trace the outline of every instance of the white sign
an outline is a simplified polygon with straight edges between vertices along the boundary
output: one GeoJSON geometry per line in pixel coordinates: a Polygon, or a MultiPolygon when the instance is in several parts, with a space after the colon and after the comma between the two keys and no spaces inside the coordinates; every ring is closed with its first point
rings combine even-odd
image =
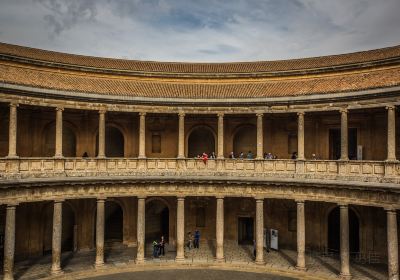
{"type": "Polygon", "coordinates": [[[270,231],[271,235],[270,233],[270,239],[271,243],[270,245],[271,249],[279,250],[278,249],[278,230],[272,229],[270,231]]]}

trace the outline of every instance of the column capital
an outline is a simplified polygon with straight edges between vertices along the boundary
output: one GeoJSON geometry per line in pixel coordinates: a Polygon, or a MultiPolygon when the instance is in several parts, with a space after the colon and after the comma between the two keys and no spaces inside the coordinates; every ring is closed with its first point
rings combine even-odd
{"type": "Polygon", "coordinates": [[[139,116],[142,116],[140,117],[145,116],[146,116],[147,113],[145,112],[139,112],[139,116]]]}
{"type": "Polygon", "coordinates": [[[214,197],[217,199],[222,199],[226,198],[222,195],[218,195],[214,197]]]}
{"type": "Polygon", "coordinates": [[[185,196],[177,196],[177,200],[180,201],[184,201],[185,200],[185,196]]]}
{"type": "Polygon", "coordinates": [[[58,106],[54,109],[57,111],[62,111],[60,112],[64,111],[64,107],[58,106]]]}
{"type": "Polygon", "coordinates": [[[220,112],[218,113],[217,114],[218,118],[223,118],[225,114],[226,113],[220,112]]]}
{"type": "Polygon", "coordinates": [[[186,113],[184,112],[178,112],[178,116],[181,117],[185,117],[186,113]]]}
{"type": "Polygon", "coordinates": [[[255,197],[256,203],[262,203],[264,201],[264,197],[258,196],[255,197]]]}
{"type": "Polygon", "coordinates": [[[97,112],[99,112],[99,114],[106,114],[107,110],[105,109],[101,109],[97,112]]]}
{"type": "Polygon", "coordinates": [[[348,108],[340,108],[339,111],[341,114],[347,114],[348,112],[348,108]]]}
{"type": "Polygon", "coordinates": [[[137,199],[146,199],[147,197],[142,195],[141,196],[137,196],[137,199]]]}
{"type": "Polygon", "coordinates": [[[101,196],[96,198],[97,200],[97,202],[106,202],[104,201],[108,198],[107,197],[101,196]]]}
{"type": "Polygon", "coordinates": [[[54,203],[61,203],[65,201],[65,199],[56,199],[55,198],[54,203]]]}
{"type": "Polygon", "coordinates": [[[305,200],[303,199],[297,199],[294,201],[298,204],[304,204],[305,202],[305,200]]]}
{"type": "Polygon", "coordinates": [[[348,208],[349,205],[346,203],[338,203],[338,206],[341,208],[348,208]]]}
{"type": "Polygon", "coordinates": [[[256,113],[256,115],[258,118],[262,118],[264,115],[264,113],[258,112],[260,113],[256,113]]]}
{"type": "Polygon", "coordinates": [[[13,108],[19,107],[19,104],[15,102],[12,102],[8,105],[13,108]]]}
{"type": "Polygon", "coordinates": [[[387,110],[395,110],[396,108],[396,106],[394,105],[386,105],[385,108],[387,110]]]}
{"type": "Polygon", "coordinates": [[[6,209],[15,209],[16,207],[19,203],[9,203],[11,204],[7,204],[6,209]]]}
{"type": "Polygon", "coordinates": [[[305,111],[299,111],[298,113],[297,111],[297,116],[304,116],[305,115],[305,111]]]}
{"type": "Polygon", "coordinates": [[[384,207],[384,210],[387,212],[392,213],[396,213],[396,208],[392,207],[384,207]]]}

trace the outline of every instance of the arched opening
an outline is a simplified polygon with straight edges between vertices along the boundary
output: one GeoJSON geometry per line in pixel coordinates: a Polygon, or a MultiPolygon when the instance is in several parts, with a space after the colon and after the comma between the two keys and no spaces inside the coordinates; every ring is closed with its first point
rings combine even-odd
{"type": "Polygon", "coordinates": [[[105,233],[104,237],[105,241],[110,243],[117,242],[123,242],[123,211],[120,205],[113,201],[105,201],[105,233]]]}
{"type": "MultiPolygon", "coordinates": [[[[336,252],[340,252],[340,208],[336,207],[329,213],[328,218],[328,249],[336,252]]],[[[360,246],[359,247],[360,242],[359,237],[359,220],[355,212],[349,207],[349,246],[350,252],[359,252],[360,246]]]]}
{"type": "Polygon", "coordinates": [[[213,152],[216,152],[215,147],[215,139],[211,129],[207,128],[208,127],[200,126],[202,127],[195,128],[190,134],[188,140],[188,157],[190,158],[198,156],[196,155],[200,155],[204,152],[205,152],[209,154],[213,152]]]}
{"type": "MultiPolygon", "coordinates": [[[[63,156],[68,157],[76,157],[76,136],[74,132],[70,127],[63,125],[62,134],[63,156]]],[[[55,155],[55,125],[56,124],[52,123],[45,129],[44,133],[45,135],[44,144],[42,148],[42,155],[47,157],[51,157],[55,155]]]]}
{"type": "Polygon", "coordinates": [[[250,151],[254,154],[256,153],[256,130],[255,126],[251,125],[247,125],[239,128],[234,135],[233,140],[233,151],[235,155],[239,155],[242,151],[245,155],[250,151]]]}
{"type": "MultiPolygon", "coordinates": [[[[106,157],[124,157],[124,137],[122,132],[117,128],[113,126],[106,126],[105,135],[105,153],[106,157]]],[[[98,134],[97,132],[96,141],[96,156],[98,153],[98,134]]]]}
{"type": "MultiPolygon", "coordinates": [[[[76,239],[75,224],[75,215],[73,210],[69,204],[64,202],[62,205],[62,223],[61,242],[62,252],[74,251],[76,239]]],[[[42,214],[43,230],[42,232],[43,236],[43,250],[42,248],[43,255],[51,254],[52,250],[52,243],[53,221],[53,217],[54,203],[49,203],[44,206],[42,214]]]]}
{"type": "Polygon", "coordinates": [[[160,240],[162,235],[168,243],[169,235],[169,207],[161,200],[157,199],[149,201],[146,205],[146,218],[145,225],[146,223],[145,231],[145,235],[146,243],[149,243],[155,240],[160,240]]]}

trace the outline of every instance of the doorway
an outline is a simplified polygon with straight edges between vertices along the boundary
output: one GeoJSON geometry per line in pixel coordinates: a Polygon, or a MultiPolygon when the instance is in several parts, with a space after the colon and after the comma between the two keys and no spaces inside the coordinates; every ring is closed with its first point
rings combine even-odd
{"type": "MultiPolygon", "coordinates": [[[[335,252],[340,252],[340,208],[336,207],[329,213],[328,220],[328,250],[335,252]]],[[[351,253],[355,252],[359,252],[359,220],[357,216],[353,210],[349,208],[349,248],[351,253]]]]}
{"type": "Polygon", "coordinates": [[[145,238],[147,244],[155,240],[160,240],[161,236],[164,236],[166,242],[169,242],[169,209],[167,205],[161,200],[156,199],[148,202],[146,205],[145,238]]]}
{"type": "Polygon", "coordinates": [[[254,236],[254,219],[251,217],[239,217],[238,220],[238,244],[240,245],[253,244],[254,236]]]}
{"type": "MultiPolygon", "coordinates": [[[[329,129],[329,159],[332,160],[339,160],[341,156],[341,133],[340,129],[329,129]]],[[[348,156],[350,160],[354,160],[357,159],[357,129],[355,128],[349,128],[348,131],[348,156]]]]}

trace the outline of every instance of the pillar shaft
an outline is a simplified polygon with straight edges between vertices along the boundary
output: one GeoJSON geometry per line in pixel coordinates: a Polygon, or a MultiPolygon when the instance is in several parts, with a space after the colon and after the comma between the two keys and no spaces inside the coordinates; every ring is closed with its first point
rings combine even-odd
{"type": "Polygon", "coordinates": [[[391,210],[387,210],[387,235],[388,257],[388,280],[399,280],[399,272],[398,245],[397,222],[397,216],[395,210],[389,209],[391,210]]]}
{"type": "Polygon", "coordinates": [[[297,265],[297,269],[304,270],[305,270],[306,266],[305,265],[305,205],[304,201],[297,201],[297,265]]]}
{"type": "Polygon", "coordinates": [[[341,271],[340,275],[344,278],[350,278],[349,252],[349,232],[348,205],[340,205],[340,245],[341,267],[341,271]]]}
{"type": "Polygon", "coordinates": [[[3,269],[4,275],[3,280],[9,280],[13,279],[14,260],[15,246],[15,227],[16,209],[16,205],[8,205],[6,211],[6,222],[5,229],[4,252],[4,265],[3,269]]]}
{"type": "Polygon", "coordinates": [[[146,129],[145,127],[146,123],[145,119],[146,117],[146,113],[144,112],[140,112],[139,115],[139,153],[138,157],[141,158],[146,158],[145,143],[145,135],[146,129]]]}
{"type": "Polygon", "coordinates": [[[10,109],[9,128],[9,150],[8,157],[13,158],[17,157],[16,149],[17,145],[17,110],[18,104],[12,103],[10,105],[10,109]]]}
{"type": "Polygon", "coordinates": [[[61,259],[62,225],[62,202],[60,201],[56,201],[54,202],[53,211],[53,224],[52,247],[52,264],[51,271],[54,275],[54,273],[59,273],[61,270],[61,259]]]}
{"type": "Polygon", "coordinates": [[[179,127],[178,146],[178,158],[185,158],[185,147],[184,134],[185,118],[185,114],[183,113],[179,113],[179,127]]]}
{"type": "Polygon", "coordinates": [[[63,127],[63,109],[61,108],[56,108],[56,126],[55,145],[55,157],[62,157],[63,155],[63,145],[62,141],[63,127]]]}
{"type": "Polygon", "coordinates": [[[224,114],[220,113],[219,115],[218,113],[218,145],[217,158],[221,159],[224,158],[224,114]]]}
{"type": "Polygon", "coordinates": [[[344,160],[346,160],[350,159],[348,157],[348,113],[347,109],[343,109],[339,112],[341,112],[341,158],[339,159],[344,160]]]}
{"type": "Polygon", "coordinates": [[[183,261],[184,259],[184,198],[182,197],[178,197],[177,200],[177,247],[176,251],[177,251],[176,257],[176,261],[183,261]]]}
{"type": "Polygon", "coordinates": [[[263,114],[259,113],[258,115],[257,113],[257,157],[255,158],[259,159],[263,159],[263,155],[264,151],[263,146],[263,114]]]}
{"type": "Polygon", "coordinates": [[[138,207],[137,228],[137,252],[136,263],[140,263],[144,262],[145,258],[144,256],[145,250],[145,202],[145,198],[143,197],[139,197],[138,200],[138,207]]]}
{"type": "Polygon", "coordinates": [[[104,158],[105,156],[105,113],[107,113],[103,110],[102,110],[100,111],[99,112],[99,126],[98,149],[98,157],[100,158],[104,158]]]}
{"type": "Polygon", "coordinates": [[[299,112],[298,114],[297,112],[298,118],[298,154],[297,159],[302,160],[304,160],[304,112],[299,112]]]}
{"type": "Polygon", "coordinates": [[[387,139],[387,159],[388,161],[392,161],[396,160],[396,144],[395,133],[396,135],[395,128],[395,107],[393,106],[390,106],[386,107],[388,115],[387,139]]]}
{"type": "Polygon", "coordinates": [[[104,265],[104,237],[105,215],[105,200],[103,199],[97,199],[97,207],[96,228],[96,258],[95,265],[96,267],[104,265]]]}
{"type": "Polygon", "coordinates": [[[216,216],[216,260],[219,261],[223,261],[224,259],[224,207],[224,199],[220,197],[217,197],[216,216]]]}
{"type": "Polygon", "coordinates": [[[264,231],[264,201],[263,199],[256,199],[256,258],[255,262],[258,264],[264,264],[264,251],[263,247],[264,231]]]}

